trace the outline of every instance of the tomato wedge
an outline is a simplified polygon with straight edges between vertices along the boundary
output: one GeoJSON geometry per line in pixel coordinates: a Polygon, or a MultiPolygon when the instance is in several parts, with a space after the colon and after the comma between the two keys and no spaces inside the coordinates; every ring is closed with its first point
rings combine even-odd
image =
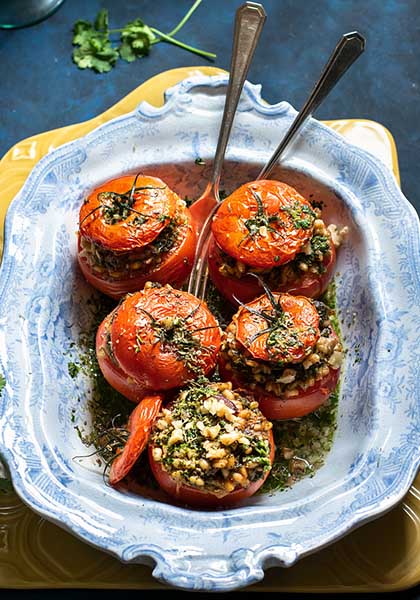
{"type": "Polygon", "coordinates": [[[146,176],[125,176],[106,183],[97,189],[87,198],[80,211],[78,250],[78,262],[84,276],[93,286],[117,300],[128,293],[140,290],[148,280],[179,287],[185,282],[192,268],[196,243],[196,235],[191,215],[184,202],[158,178],[146,176]]]}
{"type": "MultiPolygon", "coordinates": [[[[210,242],[208,257],[208,265],[210,277],[217,289],[232,305],[237,306],[239,301],[246,304],[261,294],[261,287],[258,281],[253,275],[245,274],[239,278],[232,275],[224,274],[220,271],[223,264],[223,253],[213,237],[210,242]]],[[[313,273],[309,270],[298,275],[295,274],[283,284],[276,283],[274,278],[265,273],[260,273],[260,277],[266,281],[270,279],[269,285],[273,291],[305,296],[309,298],[318,298],[324,293],[334,273],[336,261],[336,252],[334,244],[330,242],[330,252],[325,257],[322,263],[323,273],[313,273]]],[[[287,268],[289,263],[286,263],[283,268],[287,268]]]]}
{"type": "MultiPolygon", "coordinates": [[[[264,473],[262,477],[252,482],[245,488],[239,487],[231,492],[221,497],[208,491],[201,490],[175,480],[171,476],[163,467],[161,463],[156,461],[153,456],[153,444],[149,444],[148,455],[151,469],[160,487],[170,496],[180,503],[199,508],[206,508],[210,509],[215,508],[228,507],[234,505],[251,496],[263,485],[269,474],[269,469],[264,473]]],[[[270,448],[270,462],[273,463],[275,451],[275,446],[272,431],[268,432],[270,448]]]]}
{"type": "Polygon", "coordinates": [[[129,472],[147,445],[152,427],[155,419],[161,407],[163,399],[163,395],[154,395],[143,398],[142,400],[133,411],[130,416],[127,427],[129,433],[129,437],[123,449],[117,456],[113,462],[110,471],[109,480],[111,485],[114,485],[121,481],[129,472]]]}
{"type": "Polygon", "coordinates": [[[215,368],[221,341],[220,329],[216,320],[208,309],[205,303],[188,293],[177,290],[168,285],[161,287],[150,286],[141,291],[126,297],[115,310],[112,317],[108,316],[100,326],[97,338],[97,352],[99,365],[110,384],[130,399],[137,402],[144,396],[153,392],[169,390],[180,386],[200,374],[206,375],[215,368]]]}
{"type": "Polygon", "coordinates": [[[224,200],[215,215],[212,225],[212,231],[217,243],[228,255],[252,267],[259,268],[268,268],[278,266],[292,260],[312,236],[315,214],[309,202],[292,187],[284,183],[272,180],[261,180],[244,184],[224,200]]]}

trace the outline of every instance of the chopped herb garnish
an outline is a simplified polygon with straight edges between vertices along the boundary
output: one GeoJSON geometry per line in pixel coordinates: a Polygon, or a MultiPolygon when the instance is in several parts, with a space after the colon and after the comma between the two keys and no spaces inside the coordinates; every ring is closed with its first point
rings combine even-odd
{"type": "Polygon", "coordinates": [[[278,230],[273,227],[273,223],[282,223],[281,218],[277,215],[267,215],[265,212],[262,200],[260,194],[256,192],[251,188],[251,191],[257,203],[257,211],[255,215],[245,220],[244,224],[249,233],[240,241],[239,245],[241,245],[250,238],[253,238],[258,235],[265,236],[269,231],[279,236],[278,230]]]}
{"type": "Polygon", "coordinates": [[[164,352],[173,352],[191,373],[198,375],[202,375],[201,357],[203,352],[209,351],[209,348],[202,346],[200,340],[194,337],[193,332],[186,326],[185,319],[178,317],[167,317],[157,322],[153,317],[151,320],[151,325],[160,344],[161,348],[164,352]]]}
{"type": "Polygon", "coordinates": [[[316,213],[307,205],[302,205],[300,202],[296,201],[292,204],[287,206],[282,206],[280,210],[289,214],[291,217],[296,228],[304,229],[308,229],[312,226],[314,221],[316,217],[316,213]]]}
{"type": "Polygon", "coordinates": [[[80,365],[77,364],[71,361],[71,362],[68,363],[68,371],[70,376],[74,379],[78,374],[80,370],[80,365]]]}

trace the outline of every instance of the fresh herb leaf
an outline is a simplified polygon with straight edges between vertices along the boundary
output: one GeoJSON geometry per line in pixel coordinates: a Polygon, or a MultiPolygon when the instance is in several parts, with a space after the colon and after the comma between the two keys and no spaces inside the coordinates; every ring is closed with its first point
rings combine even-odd
{"type": "Polygon", "coordinates": [[[73,45],[78,47],[73,50],[73,60],[78,67],[82,69],[89,68],[101,73],[110,71],[116,63],[119,58],[127,62],[133,62],[138,58],[148,55],[151,45],[164,41],[209,59],[217,58],[215,54],[193,47],[173,37],[187,22],[202,0],[197,0],[174,29],[167,34],[157,29],[146,25],[142,19],[138,18],[126,24],[122,29],[109,29],[108,22],[108,9],[101,9],[97,15],[93,23],[78,19],[73,28],[73,45]],[[120,33],[119,42],[110,39],[110,35],[120,33]]]}
{"type": "Polygon", "coordinates": [[[0,374],[0,397],[2,392],[6,384],[6,380],[2,374],[0,374]]]}
{"type": "Polygon", "coordinates": [[[79,33],[74,38],[73,43],[78,46],[73,52],[73,60],[80,69],[90,68],[100,73],[109,72],[115,64],[119,56],[118,52],[112,47],[107,35],[91,28],[90,30],[86,29],[82,30],[79,29],[79,33]],[[80,42],[74,42],[77,38],[80,42]]]}
{"type": "Polygon", "coordinates": [[[70,376],[74,379],[78,374],[80,370],[80,365],[77,364],[73,362],[69,362],[68,365],[68,371],[70,376]]]}
{"type": "Polygon", "coordinates": [[[83,45],[88,43],[94,31],[92,24],[86,21],[80,20],[75,23],[73,30],[74,35],[73,40],[73,45],[83,45]]]}
{"type": "Polygon", "coordinates": [[[121,32],[121,39],[122,43],[119,49],[120,58],[128,62],[133,62],[137,58],[148,55],[151,44],[156,38],[150,28],[140,19],[136,19],[125,26],[121,32]]]}
{"type": "Polygon", "coordinates": [[[101,9],[98,13],[95,20],[94,26],[97,31],[102,31],[107,32],[108,30],[108,10],[106,9],[101,9]]]}

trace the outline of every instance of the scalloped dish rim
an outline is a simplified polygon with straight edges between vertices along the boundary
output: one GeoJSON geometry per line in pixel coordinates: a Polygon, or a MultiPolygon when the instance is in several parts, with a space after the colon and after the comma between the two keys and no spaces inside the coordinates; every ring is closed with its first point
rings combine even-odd
{"type": "MultiPolygon", "coordinates": [[[[36,502],[28,482],[18,468],[18,458],[13,449],[5,447],[5,455],[12,473],[13,481],[17,491],[32,508],[54,522],[80,536],[86,541],[113,553],[123,560],[149,563],[151,557],[157,563],[152,574],[168,583],[188,589],[216,589],[220,591],[232,590],[252,583],[263,578],[265,566],[273,564],[289,566],[305,555],[333,542],[353,529],[389,510],[407,491],[416,473],[420,460],[420,453],[411,455],[411,462],[404,472],[404,481],[392,495],[382,499],[368,514],[361,516],[356,509],[350,518],[314,548],[310,547],[306,550],[297,544],[293,547],[273,544],[268,544],[254,551],[249,548],[240,547],[229,556],[230,562],[240,568],[221,577],[217,575],[217,568],[214,576],[206,571],[198,581],[194,582],[195,572],[181,574],[184,563],[178,556],[178,571],[165,558],[165,550],[161,551],[157,545],[128,544],[123,548],[111,548],[100,545],[79,532],[72,522],[67,520],[58,508],[50,509],[36,502]]],[[[1,280],[0,297],[3,302],[8,295],[8,284],[13,273],[14,262],[11,258],[11,230],[24,194],[29,195],[36,182],[46,175],[48,166],[87,139],[94,140],[98,130],[104,131],[118,123],[135,116],[151,120],[177,107],[177,95],[187,93],[197,85],[215,87],[225,80],[224,76],[199,77],[184,81],[169,90],[166,96],[167,102],[161,110],[143,103],[134,111],[107,122],[86,135],[62,146],[43,157],[30,174],[22,190],[14,200],[7,214],[5,230],[6,238],[4,257],[0,273],[1,280]]],[[[413,249],[416,245],[415,234],[419,230],[418,221],[412,218],[416,213],[399,190],[391,173],[368,153],[352,145],[320,123],[313,120],[312,127],[314,132],[343,151],[347,151],[370,168],[389,196],[388,201],[393,206],[394,197],[403,203],[406,215],[407,227],[411,227],[413,249]]],[[[262,103],[258,86],[246,85],[251,106],[266,117],[280,117],[293,111],[285,102],[270,106],[262,103]]],[[[13,394],[8,383],[0,415],[4,416],[13,403],[13,394]]],[[[4,444],[5,436],[10,435],[6,424],[1,426],[0,441],[4,444]]],[[[6,360],[1,349],[0,362],[6,376],[14,374],[4,368],[6,360]]],[[[164,512],[173,514],[185,510],[166,506],[164,512]]],[[[414,294],[420,294],[420,287],[415,279],[413,285],[414,294]]],[[[4,320],[5,316],[0,308],[0,318],[4,320]]],[[[47,470],[44,475],[52,479],[47,470]]],[[[237,509],[243,513],[247,509],[237,509]]],[[[190,556],[192,564],[195,556],[190,556]]],[[[216,561],[221,556],[214,556],[216,561]]]]}

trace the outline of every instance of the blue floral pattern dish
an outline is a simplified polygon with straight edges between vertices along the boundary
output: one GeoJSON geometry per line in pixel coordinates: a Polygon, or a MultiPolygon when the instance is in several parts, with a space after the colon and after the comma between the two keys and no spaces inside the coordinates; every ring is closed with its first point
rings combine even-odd
{"type": "MultiPolygon", "coordinates": [[[[102,125],[86,136],[50,152],[37,164],[10,208],[6,220],[4,256],[0,274],[0,369],[7,381],[0,403],[0,451],[10,469],[16,491],[33,509],[86,541],[126,561],[153,565],[154,576],[171,585],[188,589],[226,591],[243,587],[262,579],[266,568],[277,565],[288,566],[395,506],[408,490],[420,463],[420,407],[418,389],[420,354],[416,326],[420,319],[420,228],[415,211],[401,193],[392,174],[379,160],[348,142],[312,118],[275,175],[306,193],[322,198],[326,220],[349,226],[349,237],[338,253],[337,302],[347,356],[340,391],[338,425],[332,449],[323,467],[311,478],[303,479],[287,491],[255,496],[238,508],[210,512],[191,510],[106,487],[94,458],[78,463],[73,457],[86,453],[72,422],[72,414],[89,419],[84,401],[90,392],[88,378],[72,379],[66,366],[73,347],[92,316],[85,304],[92,292],[75,265],[78,208],[86,192],[109,178],[140,170],[162,176],[181,196],[198,196],[205,185],[218,133],[227,77],[196,76],[168,90],[162,109],[143,103],[136,110],[102,125]],[[204,167],[194,163],[199,156],[207,163],[204,167]]],[[[229,191],[257,175],[296,113],[285,101],[271,106],[261,100],[260,87],[246,83],[229,144],[223,187],[229,191]]]]}

